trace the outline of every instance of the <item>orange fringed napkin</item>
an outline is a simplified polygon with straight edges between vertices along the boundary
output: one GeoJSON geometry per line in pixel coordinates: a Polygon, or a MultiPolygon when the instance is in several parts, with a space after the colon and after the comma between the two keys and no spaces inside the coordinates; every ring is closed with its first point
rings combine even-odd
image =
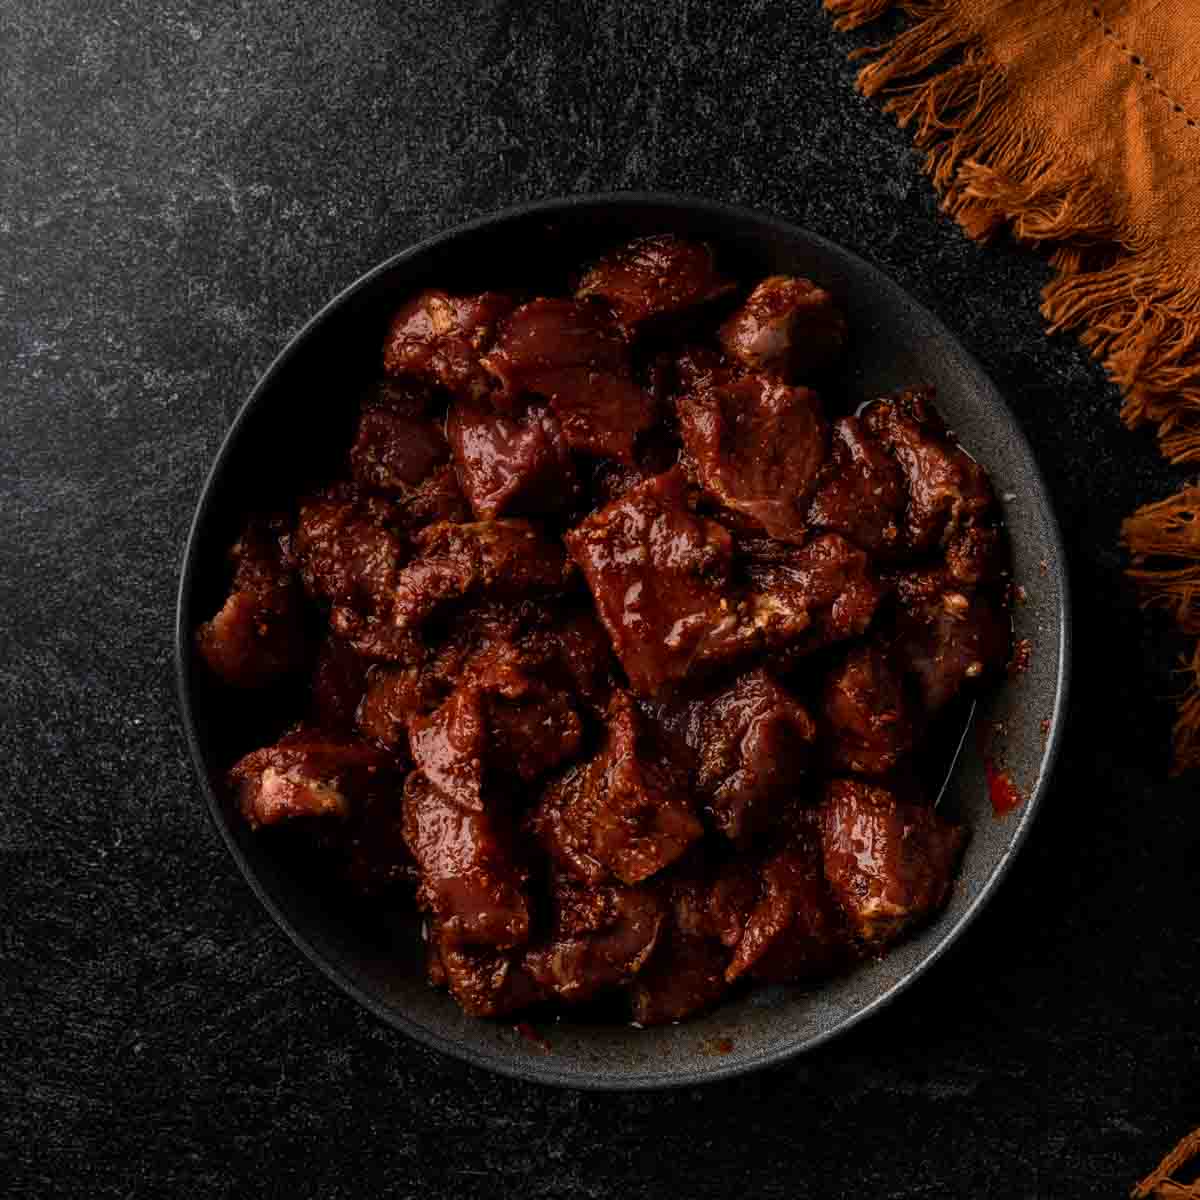
{"type": "Polygon", "coordinates": [[[1164,1159],[1155,1170],[1135,1187],[1131,1194],[1134,1200],[1200,1200],[1200,1183],[1182,1183],[1172,1177],[1191,1162],[1200,1154],[1200,1130],[1196,1130],[1181,1141],[1164,1159]]]}
{"type": "MultiPolygon", "coordinates": [[[[1156,426],[1162,452],[1175,463],[1200,462],[1200,0],[824,0],[840,28],[854,28],[899,7],[912,21],[888,44],[866,51],[858,86],[868,96],[878,96],[927,153],[926,167],[948,210],[974,238],[985,239],[1006,229],[1017,241],[1047,250],[1056,275],[1044,291],[1042,310],[1052,331],[1075,330],[1123,391],[1125,423],[1156,426]]],[[[1146,603],[1169,608],[1185,632],[1200,636],[1200,486],[1138,511],[1123,532],[1146,603]]],[[[1175,769],[1200,766],[1200,642],[1188,666],[1194,680],[1180,707],[1175,733],[1175,769]]]]}

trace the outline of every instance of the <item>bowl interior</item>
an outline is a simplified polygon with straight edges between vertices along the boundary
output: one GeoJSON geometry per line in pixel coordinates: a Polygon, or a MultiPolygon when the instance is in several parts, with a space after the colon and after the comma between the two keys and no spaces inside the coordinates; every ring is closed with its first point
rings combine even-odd
{"type": "Polygon", "coordinates": [[[617,196],[556,202],[489,218],[434,239],[382,265],[335,300],[304,329],[267,372],[230,431],[202,496],[185,556],[179,611],[179,678],[185,723],[213,816],[252,887],[298,945],[341,986],[388,1021],[437,1048],[509,1074],[584,1087],[650,1087],[688,1084],[747,1070],[811,1047],[862,1018],[906,984],[954,938],[995,885],[1032,819],[1058,743],[1067,665],[1066,584],[1059,534],[1028,444],[994,387],[938,321],[883,275],[855,256],[795,227],[744,211],[679,198],[617,196]],[[907,384],[933,383],[940,409],[969,451],[988,469],[1005,508],[1017,580],[1028,597],[1014,612],[1015,637],[1030,641],[1029,667],[978,705],[976,726],[1007,731],[989,750],[1026,797],[1023,805],[1003,819],[993,815],[982,745],[968,737],[941,801],[943,810],[968,824],[972,834],[950,903],[938,919],[882,958],[811,991],[776,987],[751,993],[683,1025],[646,1030],[563,1022],[538,1027],[549,1049],[505,1024],[473,1020],[425,984],[417,923],[410,913],[366,908],[349,901],[245,830],[216,785],[235,756],[272,738],[279,728],[263,711],[297,706],[294,696],[239,698],[210,687],[191,659],[189,630],[219,607],[227,581],[223,556],[247,510],[268,507],[328,473],[348,443],[356,396],[375,372],[385,320],[399,300],[419,287],[562,289],[570,270],[613,242],[641,233],[667,230],[693,234],[712,241],[726,270],[748,281],[779,271],[811,276],[834,294],[848,316],[854,341],[838,386],[854,403],[907,384]]]}

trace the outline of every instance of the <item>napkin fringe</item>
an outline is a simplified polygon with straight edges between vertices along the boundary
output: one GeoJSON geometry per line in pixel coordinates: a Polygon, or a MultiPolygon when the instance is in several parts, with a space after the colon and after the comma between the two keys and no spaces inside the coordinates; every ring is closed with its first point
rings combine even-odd
{"type": "MultiPolygon", "coordinates": [[[[983,241],[1007,230],[1016,241],[1047,251],[1055,276],[1043,291],[1042,311],[1051,332],[1073,330],[1123,391],[1122,417],[1129,428],[1155,424],[1162,453],[1175,463],[1200,461],[1200,288],[1184,281],[1155,245],[1139,237],[1115,209],[1105,190],[1071,152],[1017,113],[1004,70],[961,16],[954,0],[824,0],[839,29],[857,28],[898,7],[913,20],[886,44],[857,51],[853,57],[869,60],[859,73],[858,88],[866,97],[878,97],[926,153],[925,165],[945,208],[972,238],[983,241]]],[[[1124,540],[1135,558],[1129,573],[1140,588],[1144,606],[1168,608],[1184,633],[1200,637],[1200,486],[1142,508],[1124,523],[1124,540]]],[[[1200,766],[1200,642],[1184,668],[1191,681],[1180,700],[1174,731],[1174,772],[1200,766]]]]}
{"type": "MultiPolygon", "coordinates": [[[[1121,540],[1134,558],[1127,572],[1139,588],[1143,607],[1166,609],[1183,634],[1200,635],[1200,485],[1193,485],[1166,499],[1144,505],[1123,522],[1121,540]]],[[[1173,775],[1200,765],[1200,642],[1196,643],[1190,660],[1185,657],[1180,671],[1190,678],[1180,698],[1173,733],[1173,775]]]]}

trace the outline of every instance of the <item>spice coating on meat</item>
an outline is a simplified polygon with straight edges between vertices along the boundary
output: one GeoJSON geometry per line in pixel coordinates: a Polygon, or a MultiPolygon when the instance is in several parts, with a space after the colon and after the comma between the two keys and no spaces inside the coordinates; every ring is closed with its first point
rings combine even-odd
{"type": "Polygon", "coordinates": [[[486,519],[521,512],[549,512],[569,506],[577,498],[579,487],[566,439],[552,410],[532,404],[519,420],[471,402],[457,402],[450,407],[447,429],[461,481],[477,518],[486,519]]]}
{"type": "Polygon", "coordinates": [[[762,376],[749,375],[737,380],[709,384],[682,398],[677,406],[683,443],[695,463],[700,483],[717,501],[776,539],[802,543],[806,533],[804,513],[827,453],[827,431],[818,396],[807,388],[794,388],[762,376]]]}
{"type": "Polygon", "coordinates": [[[463,808],[438,790],[419,770],[409,774],[404,791],[404,839],[420,871],[419,905],[438,919],[443,937],[448,943],[490,946],[503,949],[521,945],[529,939],[530,911],[524,888],[526,874],[518,866],[500,814],[463,808]]]}
{"type": "Polygon", "coordinates": [[[759,667],[738,677],[732,684],[706,690],[686,702],[658,706],[657,715],[674,741],[676,754],[693,768],[693,788],[705,799],[715,826],[733,841],[744,841],[768,826],[773,805],[802,787],[816,735],[816,726],[809,712],[759,667]]]}
{"type": "Polygon", "coordinates": [[[904,681],[887,648],[877,642],[854,647],[846,659],[826,678],[823,708],[831,735],[829,757],[834,769],[873,776],[882,776],[894,771],[915,743],[917,732],[913,707],[906,693],[904,681]]]}
{"type": "Polygon", "coordinates": [[[847,324],[829,293],[808,279],[779,275],[764,280],[755,287],[745,303],[719,329],[719,340],[727,355],[751,370],[775,374],[790,382],[831,365],[843,352],[847,337],[847,324]]]}
{"type": "Polygon", "coordinates": [[[445,389],[454,395],[478,400],[489,392],[489,377],[480,364],[480,358],[492,339],[497,322],[513,309],[513,301],[503,294],[486,292],[476,296],[456,297],[435,289],[419,294],[399,309],[393,318],[384,344],[383,365],[389,375],[416,379],[445,389]]]}
{"type": "Polygon", "coordinates": [[[585,274],[576,292],[577,299],[600,299],[606,302],[624,329],[633,332],[646,325],[687,312],[728,294],[734,286],[718,274],[711,248],[668,234],[638,239],[602,259],[585,274]]]}
{"type": "Polygon", "coordinates": [[[395,786],[395,764],[389,756],[375,746],[351,738],[330,736],[314,730],[297,730],[270,747],[247,754],[230,769],[229,776],[238,793],[239,806],[245,819],[254,829],[298,818],[315,817],[348,818],[357,800],[377,786],[395,786]]]}
{"type": "Polygon", "coordinates": [[[717,645],[736,622],[723,593],[732,558],[732,542],[727,530],[690,512],[685,501],[683,474],[672,470],[643,484],[589,518],[566,536],[567,549],[582,569],[605,627],[634,690],[650,695],[666,680],[680,678],[707,643],[717,645]]]}
{"type": "Polygon", "coordinates": [[[830,783],[822,812],[822,837],[826,878],[858,938],[869,945],[878,945],[894,939],[908,925],[932,913],[944,903],[965,838],[964,830],[941,819],[931,808],[902,801],[887,789],[864,781],[838,779],[830,783]]]}
{"type": "Polygon", "coordinates": [[[503,322],[495,346],[481,361],[498,385],[493,399],[498,406],[511,410],[519,398],[530,394],[546,398],[557,417],[568,445],[581,452],[632,461],[634,436],[650,427],[656,417],[653,401],[632,377],[628,347],[597,309],[571,301],[538,299],[520,307],[503,322]]]}
{"type": "Polygon", "coordinates": [[[693,810],[686,786],[648,742],[645,725],[628,694],[616,693],[609,708],[606,740],[600,752],[586,764],[573,768],[547,788],[530,824],[549,854],[584,882],[600,883],[612,875],[629,885],[641,882],[679,858],[704,831],[693,810]]]}
{"type": "Polygon", "coordinates": [[[213,618],[196,629],[196,649],[212,674],[228,685],[241,688],[262,688],[297,670],[306,658],[308,647],[300,590],[294,573],[285,565],[279,537],[286,535],[279,520],[251,521],[228,554],[235,567],[229,596],[213,618]]]}
{"type": "Polygon", "coordinates": [[[901,520],[906,501],[903,475],[897,462],[878,441],[866,431],[857,417],[844,417],[835,423],[832,431],[831,454],[824,467],[820,484],[808,510],[807,521],[814,528],[840,534],[871,554],[888,556],[901,548],[901,520]]]}

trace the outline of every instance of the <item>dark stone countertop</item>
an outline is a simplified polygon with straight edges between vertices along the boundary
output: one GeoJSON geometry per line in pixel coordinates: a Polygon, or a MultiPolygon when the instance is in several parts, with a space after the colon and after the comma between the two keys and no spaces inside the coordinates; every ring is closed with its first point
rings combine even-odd
{"type": "Polygon", "coordinates": [[[813,0],[407,3],[325,0],[292,3],[0,0],[0,630],[0,1171],[6,1196],[323,1195],[718,1197],[1118,1197],[1200,1118],[1197,891],[1200,815],[1192,782],[1164,778],[1175,643],[1138,613],[1115,541],[1121,516],[1181,478],[1160,464],[1150,437],[1121,429],[1116,392],[1072,340],[1046,340],[1035,307],[1046,268],[1022,251],[972,246],[937,209],[906,136],[852,90],[851,40],[833,34],[813,0]],[[619,188],[666,188],[749,204],[798,221],[876,261],[936,312],[982,361],[1020,416],[1047,473],[1070,550],[1078,620],[1074,698],[1064,757],[1035,834],[1001,893],[964,942],[897,1003],[848,1037],[792,1065],[704,1090],[631,1096],[574,1094],[493,1078],[428,1051],[384,1027],[311,970],[258,906],[207,820],[185,751],[172,692],[170,630],[180,544],[205,470],[243,396],[289,335],[327,298],[390,252],[468,217],[537,196],[619,188]]]}

